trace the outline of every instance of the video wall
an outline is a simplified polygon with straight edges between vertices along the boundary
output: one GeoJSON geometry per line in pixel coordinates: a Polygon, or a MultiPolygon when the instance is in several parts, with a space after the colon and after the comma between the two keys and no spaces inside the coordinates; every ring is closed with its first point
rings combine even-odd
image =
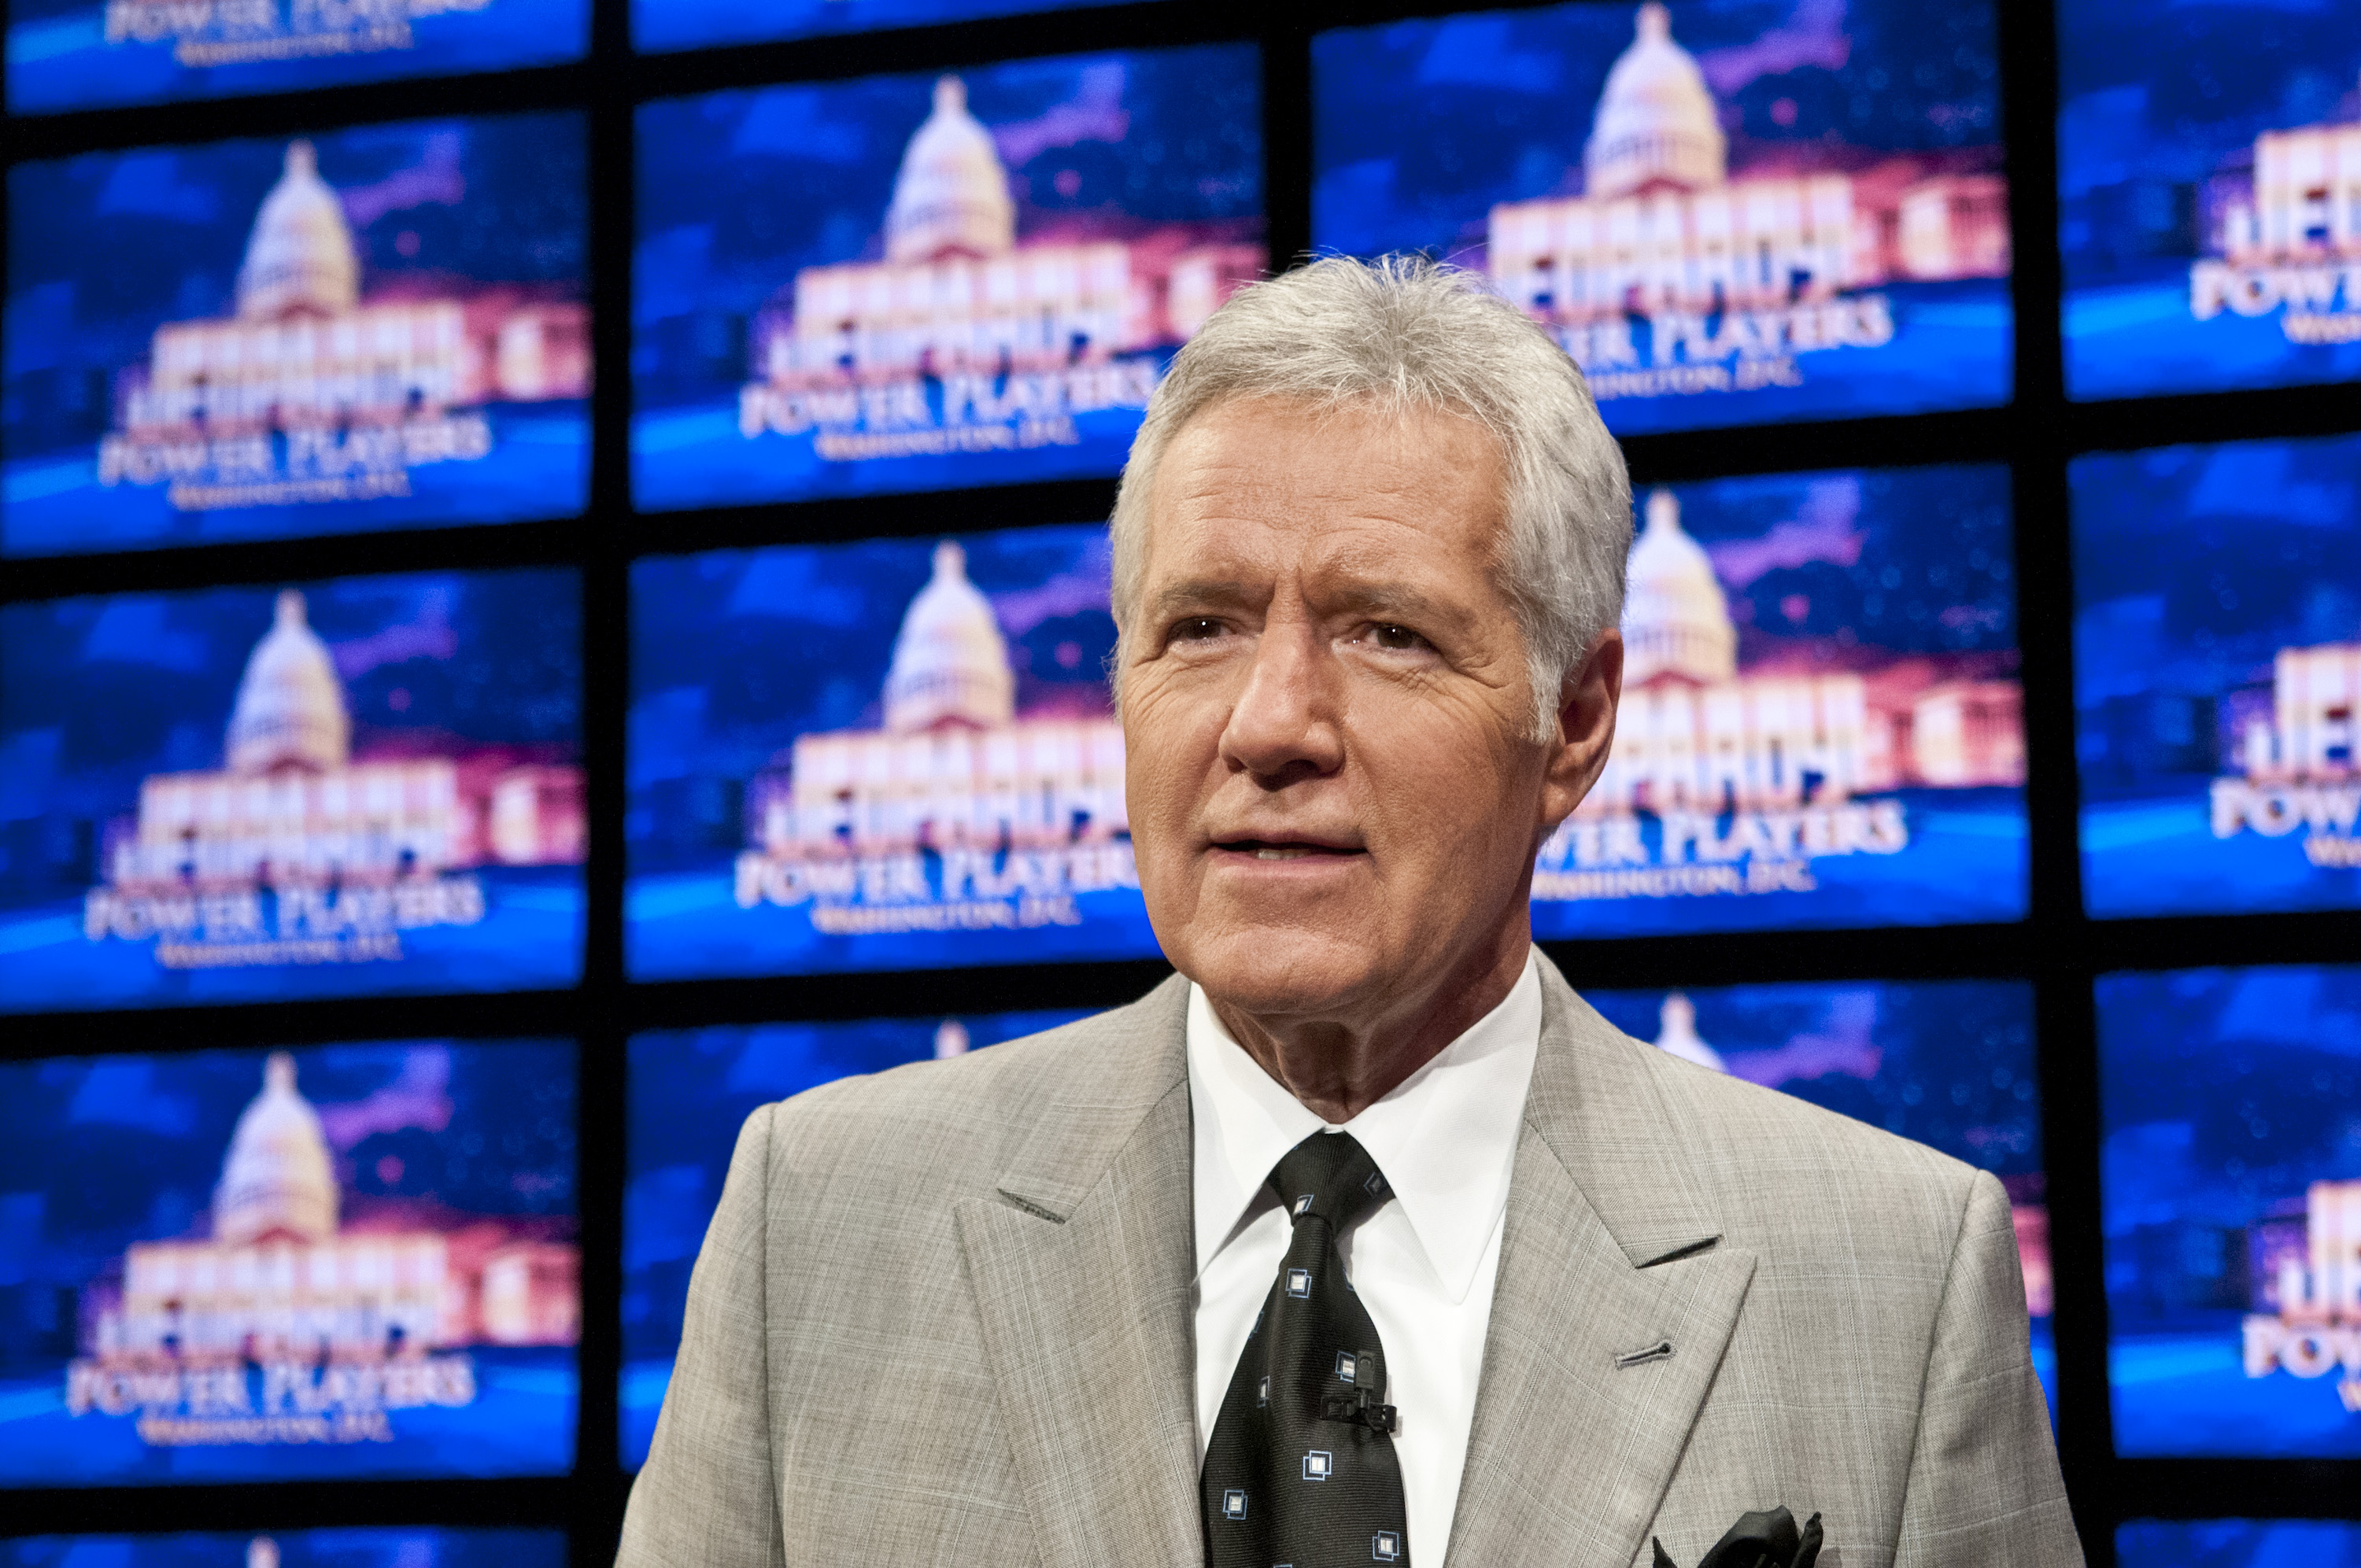
{"type": "Polygon", "coordinates": [[[657,1428],[700,1245],[750,1114],[849,1075],[929,1071],[1138,996],[1167,971],[1132,845],[1107,518],[1130,443],[1175,356],[1234,292],[1314,254],[1422,253],[1480,275],[1577,361],[1633,476],[1620,722],[1598,786],[1532,846],[1532,935],[1635,1041],[1924,1144],[1996,1177],[2010,1199],[2031,1343],[2092,1563],[2361,1563],[2361,1507],[2321,1502],[2361,1458],[2361,36],[2338,5],[2109,0],[1632,0],[1176,9],[1111,0],[15,0],[5,17],[5,268],[0,380],[0,1564],[528,1568],[603,1559],[657,1428]]]}

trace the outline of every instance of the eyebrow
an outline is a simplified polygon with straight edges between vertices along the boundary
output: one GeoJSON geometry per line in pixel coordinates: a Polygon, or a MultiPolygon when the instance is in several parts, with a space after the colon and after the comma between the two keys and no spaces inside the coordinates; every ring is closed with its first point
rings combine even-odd
{"type": "Polygon", "coordinates": [[[1155,620],[1183,609],[1203,606],[1234,606],[1246,603],[1251,598],[1243,581],[1217,579],[1192,579],[1169,586],[1154,595],[1149,607],[1155,620]]]}
{"type": "MultiPolygon", "coordinates": [[[[1329,603],[1334,609],[1400,614],[1407,618],[1458,627],[1470,619],[1464,610],[1449,605],[1403,582],[1379,582],[1347,585],[1334,593],[1329,603]]],[[[1241,581],[1226,579],[1193,579],[1172,585],[1154,594],[1150,607],[1156,620],[1198,607],[1236,607],[1260,597],[1241,581]]]]}
{"type": "Polygon", "coordinates": [[[1408,585],[1395,581],[1348,586],[1334,596],[1336,607],[1345,609],[1395,612],[1412,619],[1457,626],[1467,620],[1466,613],[1408,585]]]}

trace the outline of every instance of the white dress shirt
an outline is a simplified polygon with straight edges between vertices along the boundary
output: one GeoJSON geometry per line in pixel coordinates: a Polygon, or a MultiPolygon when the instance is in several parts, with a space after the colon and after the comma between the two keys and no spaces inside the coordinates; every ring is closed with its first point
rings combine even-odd
{"type": "Polygon", "coordinates": [[[1196,1410],[1202,1457],[1252,1323],[1267,1299],[1290,1239],[1290,1221],[1265,1184],[1276,1162],[1304,1138],[1324,1129],[1350,1131],[1387,1178],[1390,1197],[1338,1238],[1341,1259],[1378,1334],[1398,1428],[1393,1438],[1402,1475],[1411,1561],[1440,1568],[1455,1508],[1477,1388],[1515,1148],[1543,1016],[1539,974],[1531,959],[1507,998],[1442,1052],[1339,1130],[1325,1123],[1264,1071],[1228,1034],[1202,990],[1191,987],[1186,1035],[1194,1159],[1196,1410]]]}

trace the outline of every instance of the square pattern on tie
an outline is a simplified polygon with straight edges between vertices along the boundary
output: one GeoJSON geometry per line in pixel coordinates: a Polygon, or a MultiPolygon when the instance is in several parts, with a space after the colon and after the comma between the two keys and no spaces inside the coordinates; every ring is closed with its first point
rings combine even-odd
{"type": "Polygon", "coordinates": [[[1255,1328],[1242,1346],[1198,1474],[1206,1568],[1285,1568],[1290,1563],[1338,1568],[1355,1560],[1410,1568],[1407,1514],[1390,1409],[1371,1403],[1387,1380],[1382,1343],[1343,1266],[1337,1239],[1391,1196],[1367,1152],[1346,1133],[1309,1136],[1279,1162],[1265,1187],[1269,1199],[1290,1216],[1288,1255],[1279,1260],[1255,1328]]]}

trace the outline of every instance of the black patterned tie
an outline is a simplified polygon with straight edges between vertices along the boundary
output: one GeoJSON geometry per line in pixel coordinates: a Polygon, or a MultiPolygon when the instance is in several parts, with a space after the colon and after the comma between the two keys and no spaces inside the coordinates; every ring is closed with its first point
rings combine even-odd
{"type": "Polygon", "coordinates": [[[1336,1245],[1341,1231],[1385,1200],[1389,1189],[1371,1158],[1348,1134],[1314,1134],[1280,1159],[1268,1183],[1291,1215],[1292,1237],[1268,1300],[1241,1354],[1216,1420],[1201,1476],[1201,1498],[1210,1568],[1333,1568],[1409,1562],[1404,1494],[1392,1439],[1394,1409],[1384,1404],[1384,1361],[1375,1327],[1347,1282],[1336,1245]]]}

